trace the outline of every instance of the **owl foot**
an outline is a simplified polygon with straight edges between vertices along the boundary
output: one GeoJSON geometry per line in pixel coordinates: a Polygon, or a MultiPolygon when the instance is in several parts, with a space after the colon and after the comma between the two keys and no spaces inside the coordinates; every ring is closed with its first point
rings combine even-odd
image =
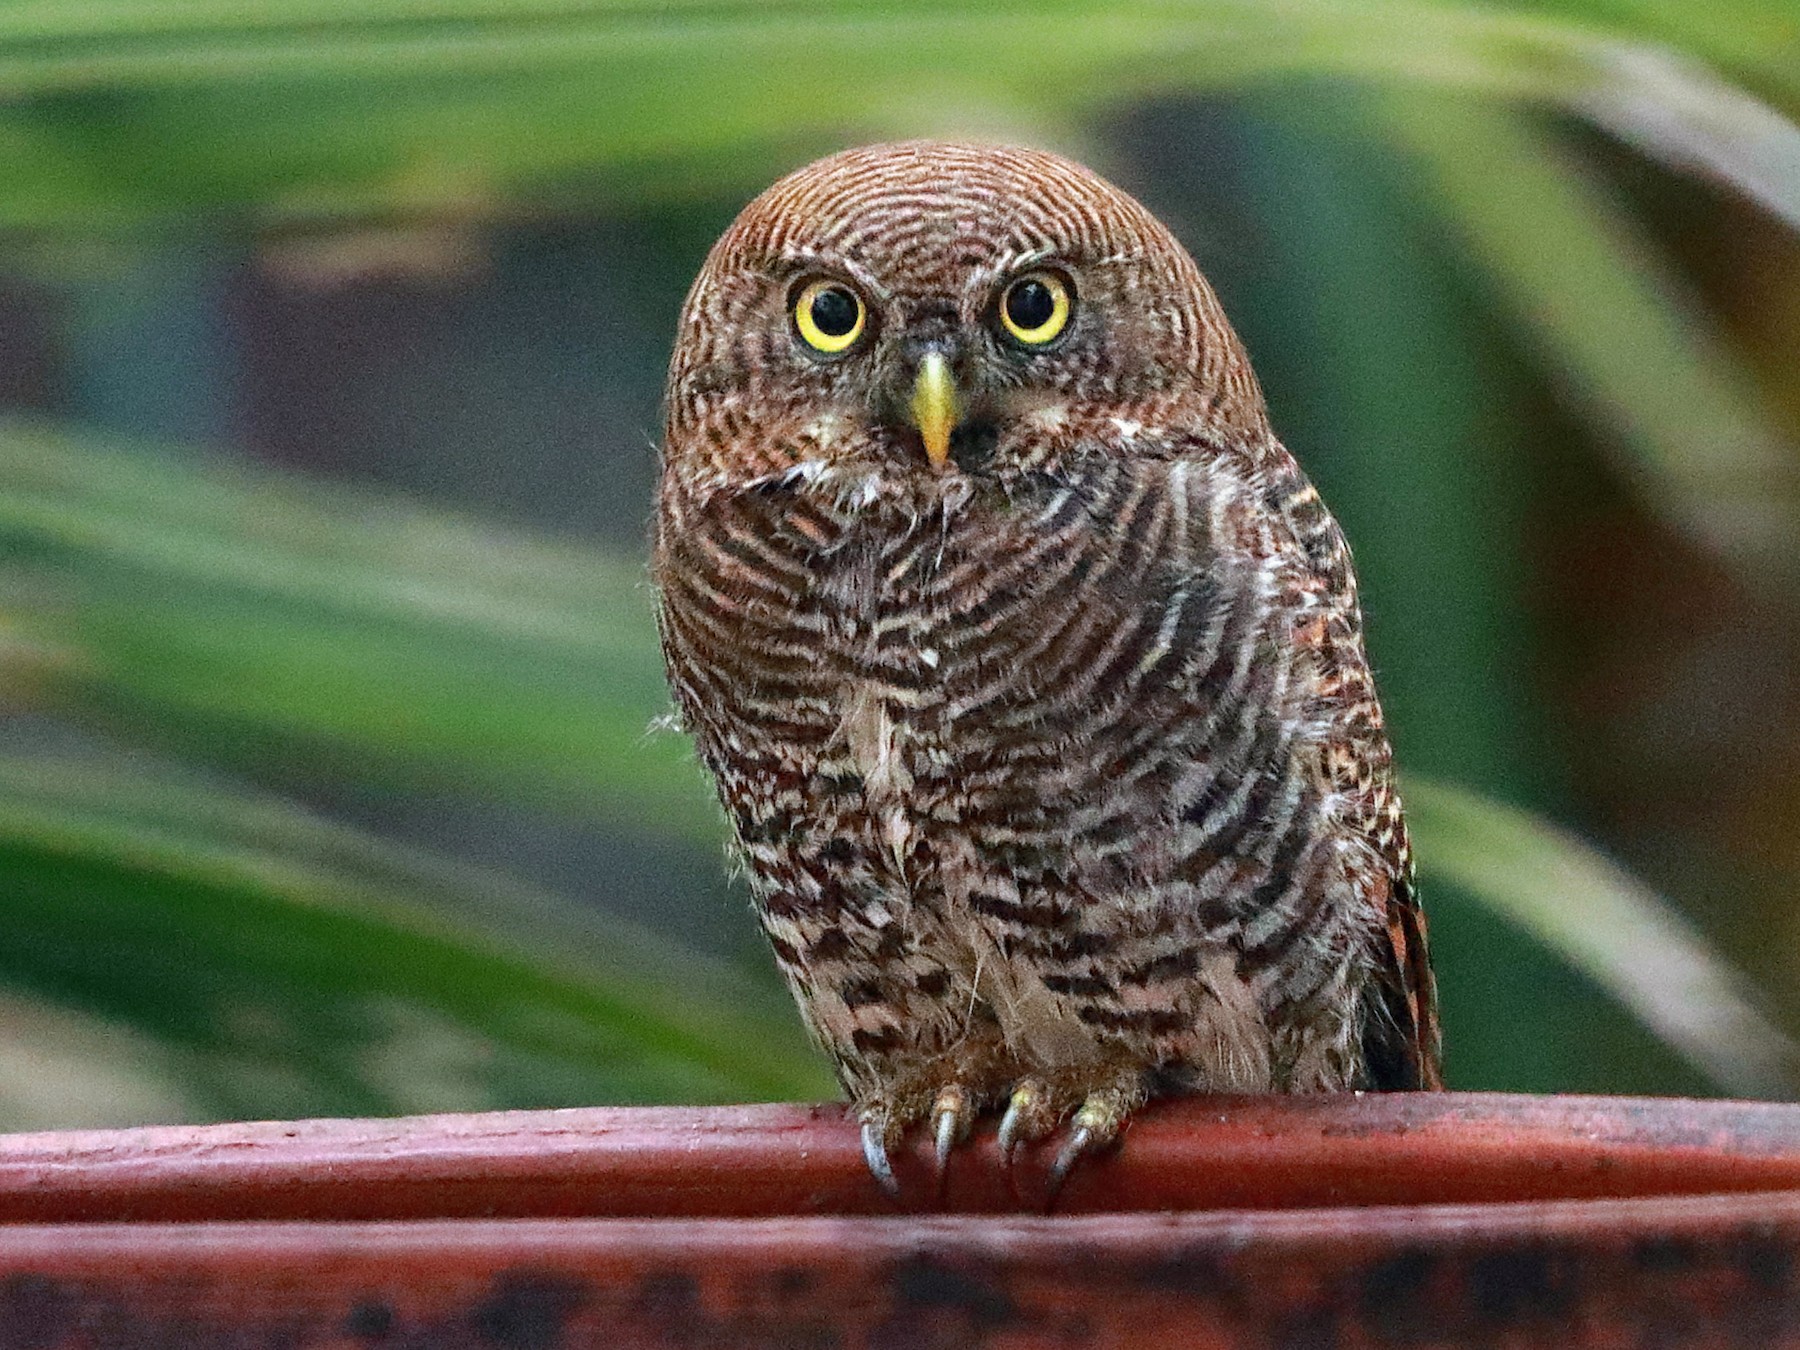
{"type": "Polygon", "coordinates": [[[1070,1129],[1047,1176],[1044,1203],[1050,1205],[1075,1167],[1085,1158],[1094,1156],[1116,1141],[1131,1113],[1146,1099],[1146,1088],[1142,1071],[1134,1067],[1099,1071],[1089,1067],[1070,1072],[1027,1078],[1016,1084],[1001,1122],[997,1139],[1003,1164],[1010,1172],[1022,1147],[1050,1135],[1066,1117],[1070,1129]],[[1079,1101],[1071,1117],[1069,1108],[1079,1101]]]}
{"type": "Polygon", "coordinates": [[[868,1164],[869,1174],[888,1196],[897,1199],[901,1189],[888,1151],[903,1139],[908,1126],[922,1118],[931,1121],[931,1136],[938,1167],[938,1195],[942,1196],[949,1173],[950,1157],[975,1123],[982,1101],[964,1084],[944,1084],[930,1101],[932,1108],[925,1112],[922,1099],[910,1106],[905,1093],[898,1106],[888,1102],[872,1103],[859,1116],[862,1133],[862,1161],[868,1164]]]}
{"type": "Polygon", "coordinates": [[[994,1047],[978,1058],[963,1044],[956,1054],[922,1064],[859,1101],[857,1109],[864,1158],[871,1177],[887,1196],[898,1199],[902,1193],[893,1154],[913,1128],[923,1126],[930,1140],[938,1199],[945,1197],[952,1158],[982,1116],[1001,1102],[1005,1104],[996,1139],[1001,1163],[1018,1195],[1017,1161],[1028,1146],[1051,1137],[1066,1120],[1069,1127],[1048,1174],[1048,1198],[1053,1197],[1080,1162],[1116,1142],[1128,1117],[1147,1096],[1143,1067],[1132,1063],[1105,1062],[1055,1068],[1018,1076],[1019,1066],[994,1047]]]}
{"type": "Polygon", "coordinates": [[[892,1198],[900,1191],[892,1159],[912,1128],[923,1126],[932,1144],[938,1197],[944,1196],[952,1156],[968,1138],[977,1119],[991,1106],[1018,1070],[997,1032],[990,1037],[965,1037],[943,1052],[907,1065],[903,1070],[854,1094],[856,1119],[860,1122],[864,1157],[873,1179],[892,1198]]]}

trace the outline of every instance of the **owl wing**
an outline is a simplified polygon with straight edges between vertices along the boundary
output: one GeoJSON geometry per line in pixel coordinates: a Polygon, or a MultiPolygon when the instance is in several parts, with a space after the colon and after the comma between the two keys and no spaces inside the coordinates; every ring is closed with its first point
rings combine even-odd
{"type": "Polygon", "coordinates": [[[1342,799],[1350,803],[1348,826],[1373,844],[1374,857],[1361,898],[1374,911],[1367,926],[1383,945],[1362,1015],[1361,1039],[1369,1086],[1383,1090],[1441,1090],[1441,1041],[1435,983],[1408,835],[1393,777],[1390,748],[1363,643],[1361,614],[1351,553],[1341,531],[1297,463],[1279,444],[1256,457],[1254,477],[1261,482],[1266,546],[1291,567],[1297,640],[1312,649],[1320,679],[1320,696],[1333,711],[1325,757],[1326,772],[1342,799]]]}
{"type": "Polygon", "coordinates": [[[1426,925],[1409,858],[1403,871],[1394,876],[1385,901],[1387,945],[1392,958],[1381,963],[1376,976],[1375,997],[1365,1009],[1362,1042],[1370,1086],[1382,1090],[1442,1090],[1441,1043],[1435,980],[1429,957],[1426,925]]]}

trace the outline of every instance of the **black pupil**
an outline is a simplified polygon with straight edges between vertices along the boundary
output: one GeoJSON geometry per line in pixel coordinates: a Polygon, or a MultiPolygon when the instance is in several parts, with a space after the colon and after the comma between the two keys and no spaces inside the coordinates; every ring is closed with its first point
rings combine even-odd
{"type": "Polygon", "coordinates": [[[1049,287],[1039,280],[1026,280],[1016,284],[1008,291],[1005,302],[1008,316],[1016,327],[1027,331],[1038,329],[1049,322],[1055,311],[1055,299],[1049,287]]]}
{"type": "Polygon", "coordinates": [[[855,298],[842,288],[834,287],[820,291],[811,301],[811,319],[820,332],[829,337],[842,337],[854,330],[859,316],[859,308],[855,298]]]}

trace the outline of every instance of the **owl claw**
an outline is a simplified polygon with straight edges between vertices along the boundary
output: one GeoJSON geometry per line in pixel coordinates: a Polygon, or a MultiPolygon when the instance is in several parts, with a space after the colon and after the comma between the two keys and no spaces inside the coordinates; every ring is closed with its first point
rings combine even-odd
{"type": "Polygon", "coordinates": [[[1046,1131],[1041,1119],[1048,1094],[1042,1084],[1031,1078],[1015,1086],[999,1128],[997,1140],[1003,1163],[1010,1166],[1016,1149],[1024,1143],[1041,1136],[1046,1131]]]}
{"type": "Polygon", "coordinates": [[[1081,1159],[1094,1153],[1116,1139],[1131,1107],[1131,1101],[1125,1094],[1113,1091],[1094,1094],[1087,1098],[1072,1118],[1070,1136],[1060,1152],[1048,1176],[1048,1199],[1054,1200],[1071,1171],[1081,1159]]]}
{"type": "Polygon", "coordinates": [[[1047,1183],[1047,1201],[1054,1200],[1073,1167],[1094,1146],[1096,1137],[1090,1128],[1078,1125],[1060,1152],[1048,1176],[1047,1183]]]}
{"type": "Polygon", "coordinates": [[[893,1172],[887,1149],[884,1126],[872,1119],[865,1119],[861,1126],[861,1139],[866,1164],[875,1181],[890,1198],[899,1198],[900,1188],[893,1172]]]}
{"type": "Polygon", "coordinates": [[[1015,1095],[1003,1117],[997,1135],[997,1143],[1003,1163],[1010,1164],[1016,1144],[1022,1118],[1020,1107],[1015,1095]]]}
{"type": "Polygon", "coordinates": [[[970,1102],[968,1094],[961,1086],[953,1084],[945,1087],[938,1093],[933,1109],[936,1166],[940,1192],[944,1184],[950,1156],[955,1146],[967,1133],[970,1102]]]}

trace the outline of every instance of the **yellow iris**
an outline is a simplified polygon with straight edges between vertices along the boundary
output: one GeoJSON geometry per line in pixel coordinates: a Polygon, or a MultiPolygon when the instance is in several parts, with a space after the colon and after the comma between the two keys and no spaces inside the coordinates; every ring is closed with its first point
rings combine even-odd
{"type": "Polygon", "coordinates": [[[866,325],[866,309],[860,297],[841,283],[827,280],[811,282],[801,292],[794,305],[794,321],[801,338],[815,350],[829,355],[845,351],[859,339],[866,325]]]}
{"type": "Polygon", "coordinates": [[[1000,318],[1007,332],[1020,343],[1030,346],[1041,346],[1052,341],[1064,331],[1072,313],[1072,300],[1068,287],[1061,278],[1049,272],[1034,272],[1019,278],[1009,285],[999,307],[1000,318]]]}

